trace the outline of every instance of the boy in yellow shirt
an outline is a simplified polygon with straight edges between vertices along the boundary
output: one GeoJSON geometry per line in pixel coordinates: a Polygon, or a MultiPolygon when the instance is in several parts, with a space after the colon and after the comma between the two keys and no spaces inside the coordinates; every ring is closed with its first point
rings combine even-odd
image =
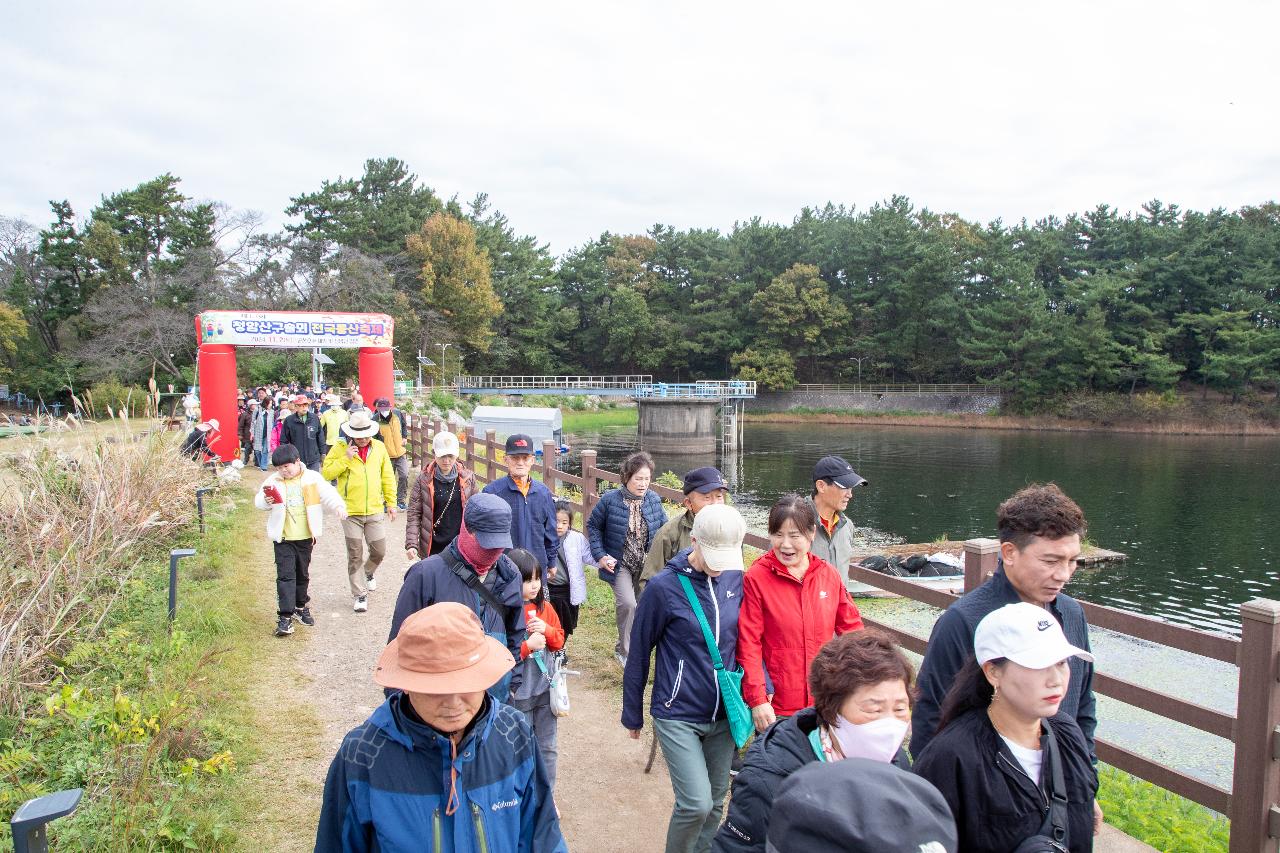
{"type": "Polygon", "coordinates": [[[346,505],[339,493],[315,471],[306,468],[301,462],[297,448],[291,444],[283,444],[272,453],[272,462],[276,470],[265,480],[261,489],[255,496],[255,506],[268,511],[267,534],[273,543],[277,575],[278,621],[274,635],[283,637],[292,633],[294,619],[306,626],[315,626],[308,605],[309,568],[313,546],[323,531],[323,507],[330,509],[341,519],[347,516],[346,505]]]}

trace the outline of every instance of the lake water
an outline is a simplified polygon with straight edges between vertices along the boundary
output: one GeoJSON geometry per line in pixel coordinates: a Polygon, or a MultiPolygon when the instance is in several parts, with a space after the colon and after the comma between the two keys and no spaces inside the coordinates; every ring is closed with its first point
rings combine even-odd
{"type": "MultiPolygon", "coordinates": [[[[918,542],[994,535],[996,505],[1019,488],[1031,482],[1056,482],[1083,507],[1089,522],[1089,537],[1098,546],[1130,555],[1127,561],[1079,569],[1067,591],[1077,597],[1162,618],[1198,629],[1240,633],[1239,604],[1255,597],[1280,598],[1280,437],[1159,436],[1106,433],[1056,433],[817,424],[746,424],[742,451],[729,457],[655,454],[658,469],[682,473],[698,465],[717,464],[731,485],[735,501],[754,530],[763,531],[767,509],[781,493],[810,490],[813,462],[828,453],[844,456],[871,484],[857,490],[849,512],[870,537],[918,542]]],[[[1237,676],[1235,667],[1094,628],[1091,638],[1101,671],[1234,714],[1237,676]]],[[[1106,697],[1099,697],[1099,735],[1216,784],[1230,787],[1232,750],[1229,742],[1162,719],[1106,697]]],[[[638,446],[634,426],[576,435],[567,468],[578,469],[578,450],[596,448],[600,467],[617,471],[624,456],[638,446]]],[[[889,610],[894,625],[926,637],[938,610],[902,601],[889,610]]]]}
{"type": "MultiPolygon", "coordinates": [[[[810,490],[813,463],[827,452],[845,457],[870,484],[857,490],[849,511],[858,526],[912,543],[995,535],[995,506],[1020,487],[1031,482],[1056,482],[1082,506],[1089,521],[1089,538],[1100,547],[1129,554],[1129,560],[1079,570],[1067,591],[1091,601],[1154,615],[1197,628],[1239,633],[1238,604],[1254,597],[1280,597],[1280,437],[1163,436],[1108,433],[1029,432],[817,424],[747,424],[742,450],[736,457],[655,455],[659,469],[681,473],[700,464],[717,464],[731,484],[735,500],[754,528],[763,529],[766,510],[781,493],[810,490]]],[[[575,449],[596,447],[600,466],[613,470],[638,445],[634,428],[617,428],[575,437],[575,449]]]]}

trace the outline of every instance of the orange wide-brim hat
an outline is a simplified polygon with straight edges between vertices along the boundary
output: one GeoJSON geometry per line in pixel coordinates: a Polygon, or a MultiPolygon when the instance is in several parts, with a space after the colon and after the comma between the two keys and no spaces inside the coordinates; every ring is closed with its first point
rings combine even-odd
{"type": "Polygon", "coordinates": [[[453,602],[441,602],[414,613],[404,621],[397,636],[383,650],[374,671],[374,681],[381,686],[413,693],[438,694],[466,693],[487,690],[511,671],[515,664],[511,653],[504,644],[486,634],[477,615],[465,605],[453,602]]]}

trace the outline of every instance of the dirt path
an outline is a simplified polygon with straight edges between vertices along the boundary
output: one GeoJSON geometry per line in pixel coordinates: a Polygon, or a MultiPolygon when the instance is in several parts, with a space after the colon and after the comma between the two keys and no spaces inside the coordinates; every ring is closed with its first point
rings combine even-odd
{"type": "MultiPolygon", "coordinates": [[[[304,794],[293,799],[294,808],[308,808],[311,814],[295,814],[296,831],[281,836],[269,830],[269,850],[312,850],[324,775],[345,733],[364,721],[382,700],[381,690],[372,682],[372,671],[386,639],[400,585],[409,565],[403,550],[405,517],[402,512],[390,526],[388,554],[377,574],[378,589],[370,594],[368,612],[354,614],[346,576],[344,542],[337,520],[327,515],[325,533],[314,551],[311,570],[311,608],[317,624],[310,629],[298,625],[292,637],[272,638],[265,623],[271,618],[264,605],[264,648],[273,651],[264,657],[263,678],[254,688],[265,724],[276,725],[289,713],[278,708],[281,689],[288,691],[290,706],[314,715],[317,725],[304,727],[304,741],[290,754],[252,771],[271,773],[276,785],[304,794]]],[[[569,850],[596,853],[631,853],[662,850],[672,801],[671,788],[660,756],[649,775],[642,773],[648,754],[649,734],[639,741],[631,740],[618,722],[621,702],[613,692],[592,688],[587,675],[570,681],[574,713],[560,721],[557,798],[569,850]]],[[[270,544],[262,539],[261,589],[273,590],[274,576],[270,544]]],[[[245,482],[256,488],[263,478],[254,468],[245,472],[245,482]]],[[[262,835],[245,841],[268,841],[262,835]]],[[[261,537],[260,528],[249,533],[261,537]]]]}

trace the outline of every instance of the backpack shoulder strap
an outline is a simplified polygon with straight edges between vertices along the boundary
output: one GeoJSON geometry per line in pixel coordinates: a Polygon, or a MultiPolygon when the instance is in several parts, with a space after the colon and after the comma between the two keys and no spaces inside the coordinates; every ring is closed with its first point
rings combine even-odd
{"type": "Polygon", "coordinates": [[[453,554],[450,547],[439,553],[453,573],[497,611],[505,619],[510,608],[498,599],[496,595],[487,587],[483,583],[478,575],[453,554]]]}
{"type": "Polygon", "coordinates": [[[1046,719],[1043,742],[1045,759],[1049,762],[1049,772],[1044,774],[1050,803],[1048,819],[1053,840],[1065,848],[1068,840],[1068,823],[1067,814],[1068,804],[1062,759],[1055,734],[1050,723],[1046,719]]]}

